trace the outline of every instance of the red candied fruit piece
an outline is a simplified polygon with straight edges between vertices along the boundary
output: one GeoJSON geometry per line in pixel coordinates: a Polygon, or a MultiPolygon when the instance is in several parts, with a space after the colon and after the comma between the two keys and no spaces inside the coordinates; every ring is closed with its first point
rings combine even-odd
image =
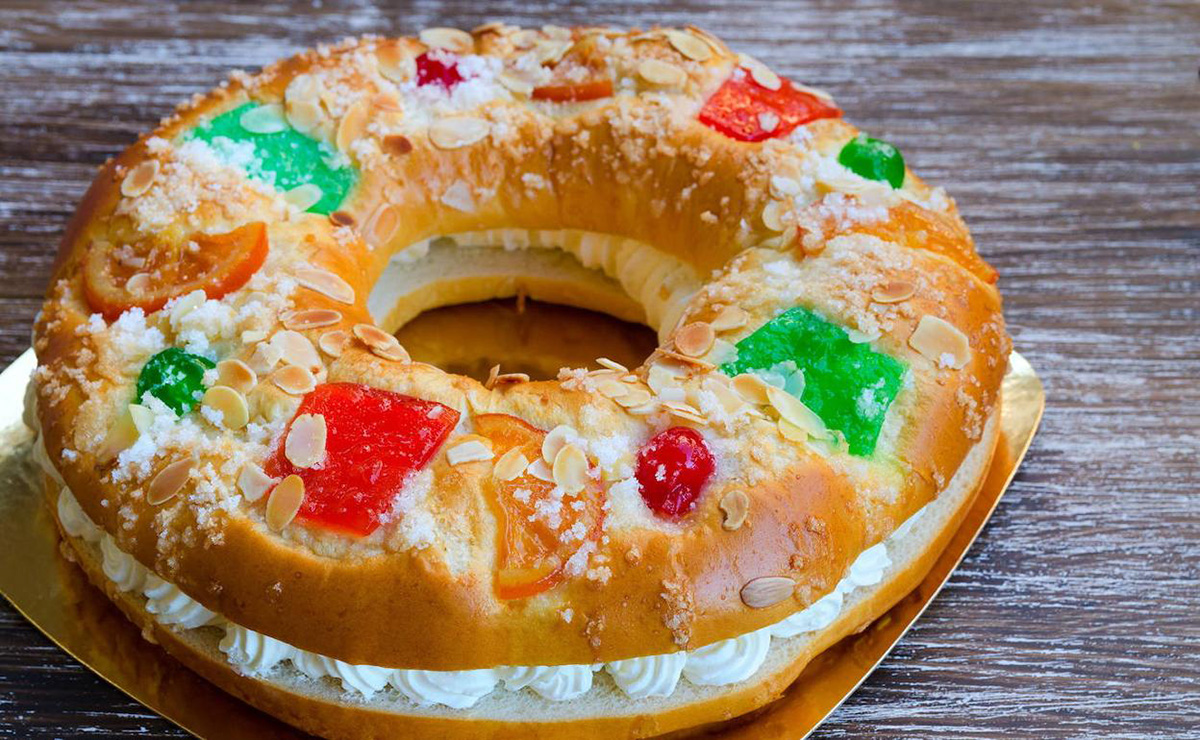
{"type": "Polygon", "coordinates": [[[314,467],[301,469],[293,465],[284,454],[285,433],[264,465],[265,473],[276,478],[299,474],[305,485],[305,496],[297,518],[360,536],[372,533],[392,506],[395,497],[411,477],[429,462],[458,422],[460,413],[442,404],[353,383],[324,383],[305,396],[296,414],[319,414],[325,417],[327,432],[325,460],[314,467]]]}
{"type": "Polygon", "coordinates": [[[757,83],[746,69],[737,69],[704,105],[699,114],[699,121],[735,140],[750,142],[785,136],[801,125],[822,118],[841,117],[841,110],[816,96],[797,89],[788,79],[780,78],[781,84],[779,90],[771,90],[757,83]],[[762,114],[773,114],[778,120],[773,128],[764,128],[762,114]]]}
{"type": "Polygon", "coordinates": [[[427,52],[418,56],[415,61],[418,87],[437,83],[449,91],[463,79],[456,64],[453,60],[448,62],[433,57],[427,52]]]}
{"type": "Polygon", "coordinates": [[[672,427],[655,436],[639,450],[636,471],[642,497],[650,508],[662,516],[676,518],[692,510],[704,486],[713,474],[714,468],[713,457],[702,435],[696,430],[686,427],[672,427]]]}

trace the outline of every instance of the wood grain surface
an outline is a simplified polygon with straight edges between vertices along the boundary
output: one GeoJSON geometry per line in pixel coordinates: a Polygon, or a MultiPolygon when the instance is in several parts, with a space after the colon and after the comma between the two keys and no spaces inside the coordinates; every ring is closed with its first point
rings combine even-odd
{"type": "MultiPolygon", "coordinates": [[[[219,82],[231,66],[252,69],[320,41],[360,33],[403,34],[431,25],[473,26],[491,18],[520,23],[699,24],[795,79],[833,91],[852,122],[899,145],[915,169],[956,196],[985,256],[999,269],[1014,343],[1041,373],[1049,395],[1042,432],[998,513],[947,588],[887,662],[819,733],[819,737],[1200,737],[1200,232],[1200,3],[1129,0],[962,2],[687,2],[565,3],[425,1],[408,4],[153,3],[113,0],[75,3],[2,2],[0,10],[0,360],[9,361],[25,348],[63,226],[98,166],[186,97],[219,82]]],[[[182,733],[117,692],[57,650],[7,607],[0,607],[0,737],[181,737],[182,733]]]]}

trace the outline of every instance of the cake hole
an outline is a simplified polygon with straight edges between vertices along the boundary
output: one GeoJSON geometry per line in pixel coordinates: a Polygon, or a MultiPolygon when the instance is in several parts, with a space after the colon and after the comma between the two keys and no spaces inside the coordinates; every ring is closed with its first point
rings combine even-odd
{"type": "Polygon", "coordinates": [[[528,299],[501,299],[441,307],[425,311],[399,329],[396,336],[415,361],[431,363],[449,372],[486,382],[491,367],[499,363],[502,373],[527,373],[532,380],[555,379],[561,367],[598,368],[597,357],[607,357],[631,368],[639,366],[658,344],[655,332],[646,326],[617,319],[604,313],[528,299]]]}

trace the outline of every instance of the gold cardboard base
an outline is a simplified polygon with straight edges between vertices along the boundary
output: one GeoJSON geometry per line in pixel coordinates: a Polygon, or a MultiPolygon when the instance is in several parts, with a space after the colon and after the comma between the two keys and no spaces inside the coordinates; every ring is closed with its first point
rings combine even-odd
{"type": "MultiPolygon", "coordinates": [[[[24,388],[36,361],[29,350],[0,375],[0,539],[0,593],[37,628],[68,653],[128,695],[200,738],[244,739],[299,738],[306,736],[228,695],[186,669],[141,634],[78,569],[60,554],[55,526],[42,503],[39,475],[27,458],[32,435],[21,423],[24,388]]],[[[719,730],[724,738],[750,739],[801,738],[813,730],[862,683],[930,603],[982,529],[1011,480],[1034,435],[1044,408],[1043,386],[1030,365],[1014,352],[1004,384],[1000,445],[987,478],[969,514],[925,579],[915,590],[863,632],[847,638],[816,658],[780,699],[751,718],[719,730]]]]}

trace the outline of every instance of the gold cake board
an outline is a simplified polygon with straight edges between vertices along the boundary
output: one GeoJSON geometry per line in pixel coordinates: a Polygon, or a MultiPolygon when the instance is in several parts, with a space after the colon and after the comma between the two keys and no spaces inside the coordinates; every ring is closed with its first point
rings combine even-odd
{"type": "MultiPolygon", "coordinates": [[[[185,668],[157,646],[145,641],[140,633],[100,591],[90,585],[82,572],[60,555],[55,527],[42,502],[39,479],[27,457],[32,435],[21,422],[25,386],[36,361],[30,349],[0,375],[0,538],[0,594],[51,640],[91,670],[149,708],[200,738],[229,740],[307,737],[299,732],[237,700],[185,668]]],[[[922,613],[952,573],[993,512],[1029,446],[1042,416],[1045,396],[1039,378],[1025,359],[1014,351],[1004,383],[1000,444],[987,478],[965,520],[922,583],[865,631],[847,638],[816,658],[781,698],[747,722],[721,730],[719,736],[738,740],[800,738],[811,732],[861,684],[922,613]]]]}

